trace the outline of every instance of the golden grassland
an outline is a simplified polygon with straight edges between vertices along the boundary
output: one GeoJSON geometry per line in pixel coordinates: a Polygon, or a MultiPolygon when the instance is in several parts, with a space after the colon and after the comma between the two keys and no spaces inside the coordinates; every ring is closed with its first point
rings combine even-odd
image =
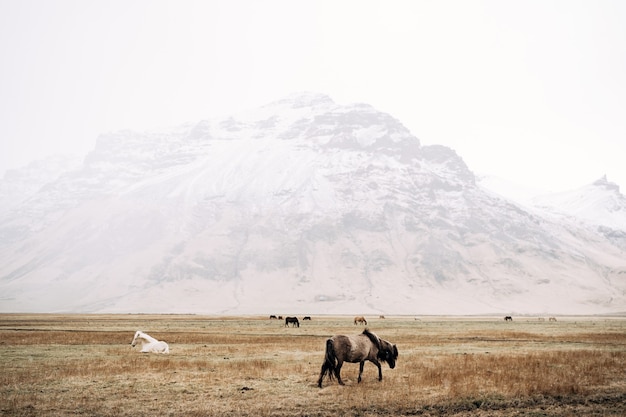
{"type": "Polygon", "coordinates": [[[516,318],[510,323],[494,317],[406,317],[368,318],[368,328],[399,347],[398,365],[392,370],[383,364],[383,381],[378,382],[376,366],[367,363],[362,382],[357,385],[358,364],[345,364],[342,370],[345,387],[325,379],[321,390],[316,386],[327,338],[335,334],[356,334],[364,328],[353,324],[352,317],[321,316],[302,322],[300,328],[285,327],[283,322],[262,317],[221,317],[186,315],[44,315],[0,314],[0,416],[46,415],[133,416],[149,415],[164,416],[457,416],[626,416],[626,318],[590,317],[559,317],[557,322],[540,321],[536,318],[516,318]],[[170,354],[143,354],[129,344],[136,330],[142,330],[170,345],[170,354]]]}

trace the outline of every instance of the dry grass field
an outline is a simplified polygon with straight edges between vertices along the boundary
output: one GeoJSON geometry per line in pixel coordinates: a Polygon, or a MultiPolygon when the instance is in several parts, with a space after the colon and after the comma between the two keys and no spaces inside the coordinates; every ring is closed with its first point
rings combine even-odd
{"type": "Polygon", "coordinates": [[[498,318],[404,317],[368,318],[368,329],[398,346],[399,356],[395,370],[383,365],[383,382],[378,382],[376,366],[366,363],[362,383],[357,384],[358,364],[345,364],[342,370],[345,387],[325,379],[322,390],[316,385],[324,352],[325,340],[334,334],[356,334],[364,328],[353,324],[351,317],[317,317],[301,323],[301,328],[285,328],[283,322],[262,317],[214,317],[175,315],[20,315],[0,314],[0,416],[148,416],[566,416],[626,416],[626,318],[558,318],[558,322],[540,321],[536,318],[515,317],[512,323],[498,318]],[[140,329],[170,345],[169,355],[143,354],[129,344],[136,330],[140,329]]]}

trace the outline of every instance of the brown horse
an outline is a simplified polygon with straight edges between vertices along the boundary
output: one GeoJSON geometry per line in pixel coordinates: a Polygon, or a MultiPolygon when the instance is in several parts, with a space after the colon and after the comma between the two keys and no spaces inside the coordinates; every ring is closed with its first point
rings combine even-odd
{"type": "Polygon", "coordinates": [[[354,318],[354,324],[357,325],[357,323],[367,325],[367,323],[366,319],[362,316],[358,316],[354,318]]]}
{"type": "Polygon", "coordinates": [[[318,382],[318,385],[321,389],[323,377],[327,375],[331,381],[335,376],[339,384],[344,385],[340,375],[341,368],[344,362],[353,363],[360,363],[358,379],[359,384],[361,381],[365,361],[369,361],[373,363],[378,367],[379,381],[382,381],[382,375],[381,362],[387,362],[392,370],[395,366],[398,355],[397,347],[389,342],[380,338],[366,328],[362,333],[354,336],[336,335],[326,341],[325,358],[321,370],[318,382]]]}

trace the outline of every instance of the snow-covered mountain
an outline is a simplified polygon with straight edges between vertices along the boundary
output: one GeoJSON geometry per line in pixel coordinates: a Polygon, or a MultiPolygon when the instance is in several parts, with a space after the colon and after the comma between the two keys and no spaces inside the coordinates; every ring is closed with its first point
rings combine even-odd
{"type": "Polygon", "coordinates": [[[626,197],[621,193],[618,185],[611,182],[604,176],[592,183],[576,189],[563,192],[547,194],[513,184],[493,176],[483,176],[477,181],[482,188],[515,202],[526,210],[553,221],[574,224],[580,227],[591,229],[604,236],[618,246],[624,248],[626,240],[626,197]]]}
{"type": "Polygon", "coordinates": [[[11,186],[15,173],[6,176],[0,185],[0,199],[17,202],[0,213],[0,311],[263,313],[370,313],[407,314],[554,313],[584,314],[626,311],[626,230],[615,223],[594,227],[572,220],[576,214],[557,216],[522,206],[479,187],[473,174],[454,150],[441,146],[423,146],[398,120],[365,104],[338,105],[325,95],[299,94],[244,114],[151,132],[121,131],[101,136],[80,167],[50,178],[46,184],[22,188],[19,196],[11,186]]]}
{"type": "Polygon", "coordinates": [[[544,209],[558,215],[565,215],[582,222],[618,230],[626,231],[626,197],[621,193],[618,185],[607,180],[606,175],[598,180],[579,189],[548,195],[540,195],[531,200],[533,206],[544,209]]]}
{"type": "Polygon", "coordinates": [[[0,181],[0,215],[1,215],[18,206],[27,198],[33,195],[44,185],[56,179],[65,172],[80,168],[81,160],[76,157],[60,155],[56,155],[40,161],[33,161],[29,165],[22,169],[12,170],[6,172],[2,181],[0,181]]]}

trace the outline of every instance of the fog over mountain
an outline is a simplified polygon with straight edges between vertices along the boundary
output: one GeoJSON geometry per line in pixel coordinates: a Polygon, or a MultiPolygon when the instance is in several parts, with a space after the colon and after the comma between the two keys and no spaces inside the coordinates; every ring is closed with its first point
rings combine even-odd
{"type": "Polygon", "coordinates": [[[364,313],[369,314],[481,314],[485,313],[574,314],[626,312],[626,199],[617,186],[604,178],[567,194],[544,196],[530,202],[516,202],[481,185],[459,155],[445,146],[425,146],[396,119],[365,104],[339,105],[323,94],[298,94],[247,113],[150,132],[120,131],[99,136],[95,147],[79,164],[54,160],[7,172],[0,186],[0,312],[114,312],[236,314],[364,313]]]}

